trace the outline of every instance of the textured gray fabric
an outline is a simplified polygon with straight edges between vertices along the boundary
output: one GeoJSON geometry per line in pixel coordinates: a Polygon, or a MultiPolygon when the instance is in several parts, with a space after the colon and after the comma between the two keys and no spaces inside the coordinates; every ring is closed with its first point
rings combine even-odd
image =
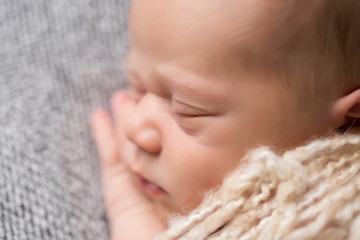
{"type": "Polygon", "coordinates": [[[88,121],[91,110],[101,105],[105,106],[109,97],[114,90],[124,85],[123,59],[127,49],[126,16],[128,8],[128,0],[60,0],[0,0],[0,239],[87,239],[108,239],[108,233],[102,201],[96,152],[89,129],[88,121]]]}

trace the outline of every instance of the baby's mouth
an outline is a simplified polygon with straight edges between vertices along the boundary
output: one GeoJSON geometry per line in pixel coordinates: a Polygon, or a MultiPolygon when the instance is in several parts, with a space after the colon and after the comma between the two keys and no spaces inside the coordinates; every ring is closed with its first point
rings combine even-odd
{"type": "Polygon", "coordinates": [[[140,175],[137,174],[137,176],[140,182],[140,184],[146,193],[153,197],[155,197],[166,193],[166,191],[157,185],[149,181],[140,175]]]}

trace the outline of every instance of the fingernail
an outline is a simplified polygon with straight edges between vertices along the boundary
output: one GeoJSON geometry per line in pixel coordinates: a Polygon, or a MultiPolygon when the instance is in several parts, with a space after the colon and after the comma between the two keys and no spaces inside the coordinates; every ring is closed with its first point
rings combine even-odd
{"type": "Polygon", "coordinates": [[[122,110],[125,103],[128,102],[129,98],[129,96],[127,92],[123,90],[121,90],[114,93],[111,99],[111,107],[113,114],[114,112],[114,117],[117,118],[120,114],[122,110]]]}
{"type": "Polygon", "coordinates": [[[115,92],[112,96],[112,103],[117,104],[121,104],[125,102],[129,97],[127,92],[122,90],[115,92]]]}

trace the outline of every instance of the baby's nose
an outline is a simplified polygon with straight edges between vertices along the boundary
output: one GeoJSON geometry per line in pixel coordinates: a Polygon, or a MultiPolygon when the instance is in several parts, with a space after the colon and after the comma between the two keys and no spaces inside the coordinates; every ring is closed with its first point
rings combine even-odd
{"type": "Polygon", "coordinates": [[[135,107],[127,118],[125,126],[125,133],[129,140],[145,151],[153,154],[157,154],[161,152],[161,146],[162,148],[161,139],[161,135],[159,127],[160,127],[156,119],[156,103],[151,96],[146,95],[137,103],[135,107]]]}
{"type": "Polygon", "coordinates": [[[161,149],[161,145],[160,134],[155,130],[150,128],[146,128],[136,127],[132,126],[127,128],[126,134],[131,141],[139,147],[147,152],[154,154],[156,154],[160,153],[161,149]]]}

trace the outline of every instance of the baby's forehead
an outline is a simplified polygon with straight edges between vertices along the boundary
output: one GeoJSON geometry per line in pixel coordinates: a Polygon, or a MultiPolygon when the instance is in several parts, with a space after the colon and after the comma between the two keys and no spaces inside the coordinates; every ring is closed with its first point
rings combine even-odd
{"type": "MultiPolygon", "coordinates": [[[[172,0],[168,1],[153,0],[149,1],[134,0],[130,17],[130,28],[133,41],[143,44],[151,45],[158,50],[176,51],[177,50],[182,51],[187,44],[193,45],[192,50],[195,54],[200,51],[205,47],[213,50],[220,51],[229,46],[235,41],[237,45],[241,42],[246,41],[252,41],[257,32],[261,32],[268,27],[269,19],[273,19],[273,15],[268,13],[274,3],[270,4],[263,0],[248,0],[238,1],[230,0],[226,1],[212,0],[202,0],[198,1],[188,0],[176,1],[172,0]],[[171,48],[165,47],[171,43],[171,48]]],[[[281,2],[279,1],[270,1],[273,2],[281,2]]]]}
{"type": "MultiPolygon", "coordinates": [[[[166,55],[164,61],[189,57],[193,57],[202,61],[206,69],[213,68],[223,68],[222,72],[228,72],[239,68],[239,63],[247,66],[243,66],[252,73],[263,72],[273,69],[273,59],[277,53],[281,58],[289,52],[280,52],[291,50],[291,45],[297,45],[298,34],[302,32],[298,26],[307,31],[304,27],[310,24],[304,24],[300,21],[309,21],[305,10],[311,4],[298,0],[293,1],[279,0],[228,0],[224,1],[214,0],[183,0],[179,1],[171,0],[166,1],[158,0],[145,1],[141,0],[133,0],[130,17],[130,29],[132,45],[148,55],[159,59],[166,55]]],[[[308,45],[305,41],[299,45],[308,45]]],[[[301,35],[302,39],[308,40],[301,35]]]]}

